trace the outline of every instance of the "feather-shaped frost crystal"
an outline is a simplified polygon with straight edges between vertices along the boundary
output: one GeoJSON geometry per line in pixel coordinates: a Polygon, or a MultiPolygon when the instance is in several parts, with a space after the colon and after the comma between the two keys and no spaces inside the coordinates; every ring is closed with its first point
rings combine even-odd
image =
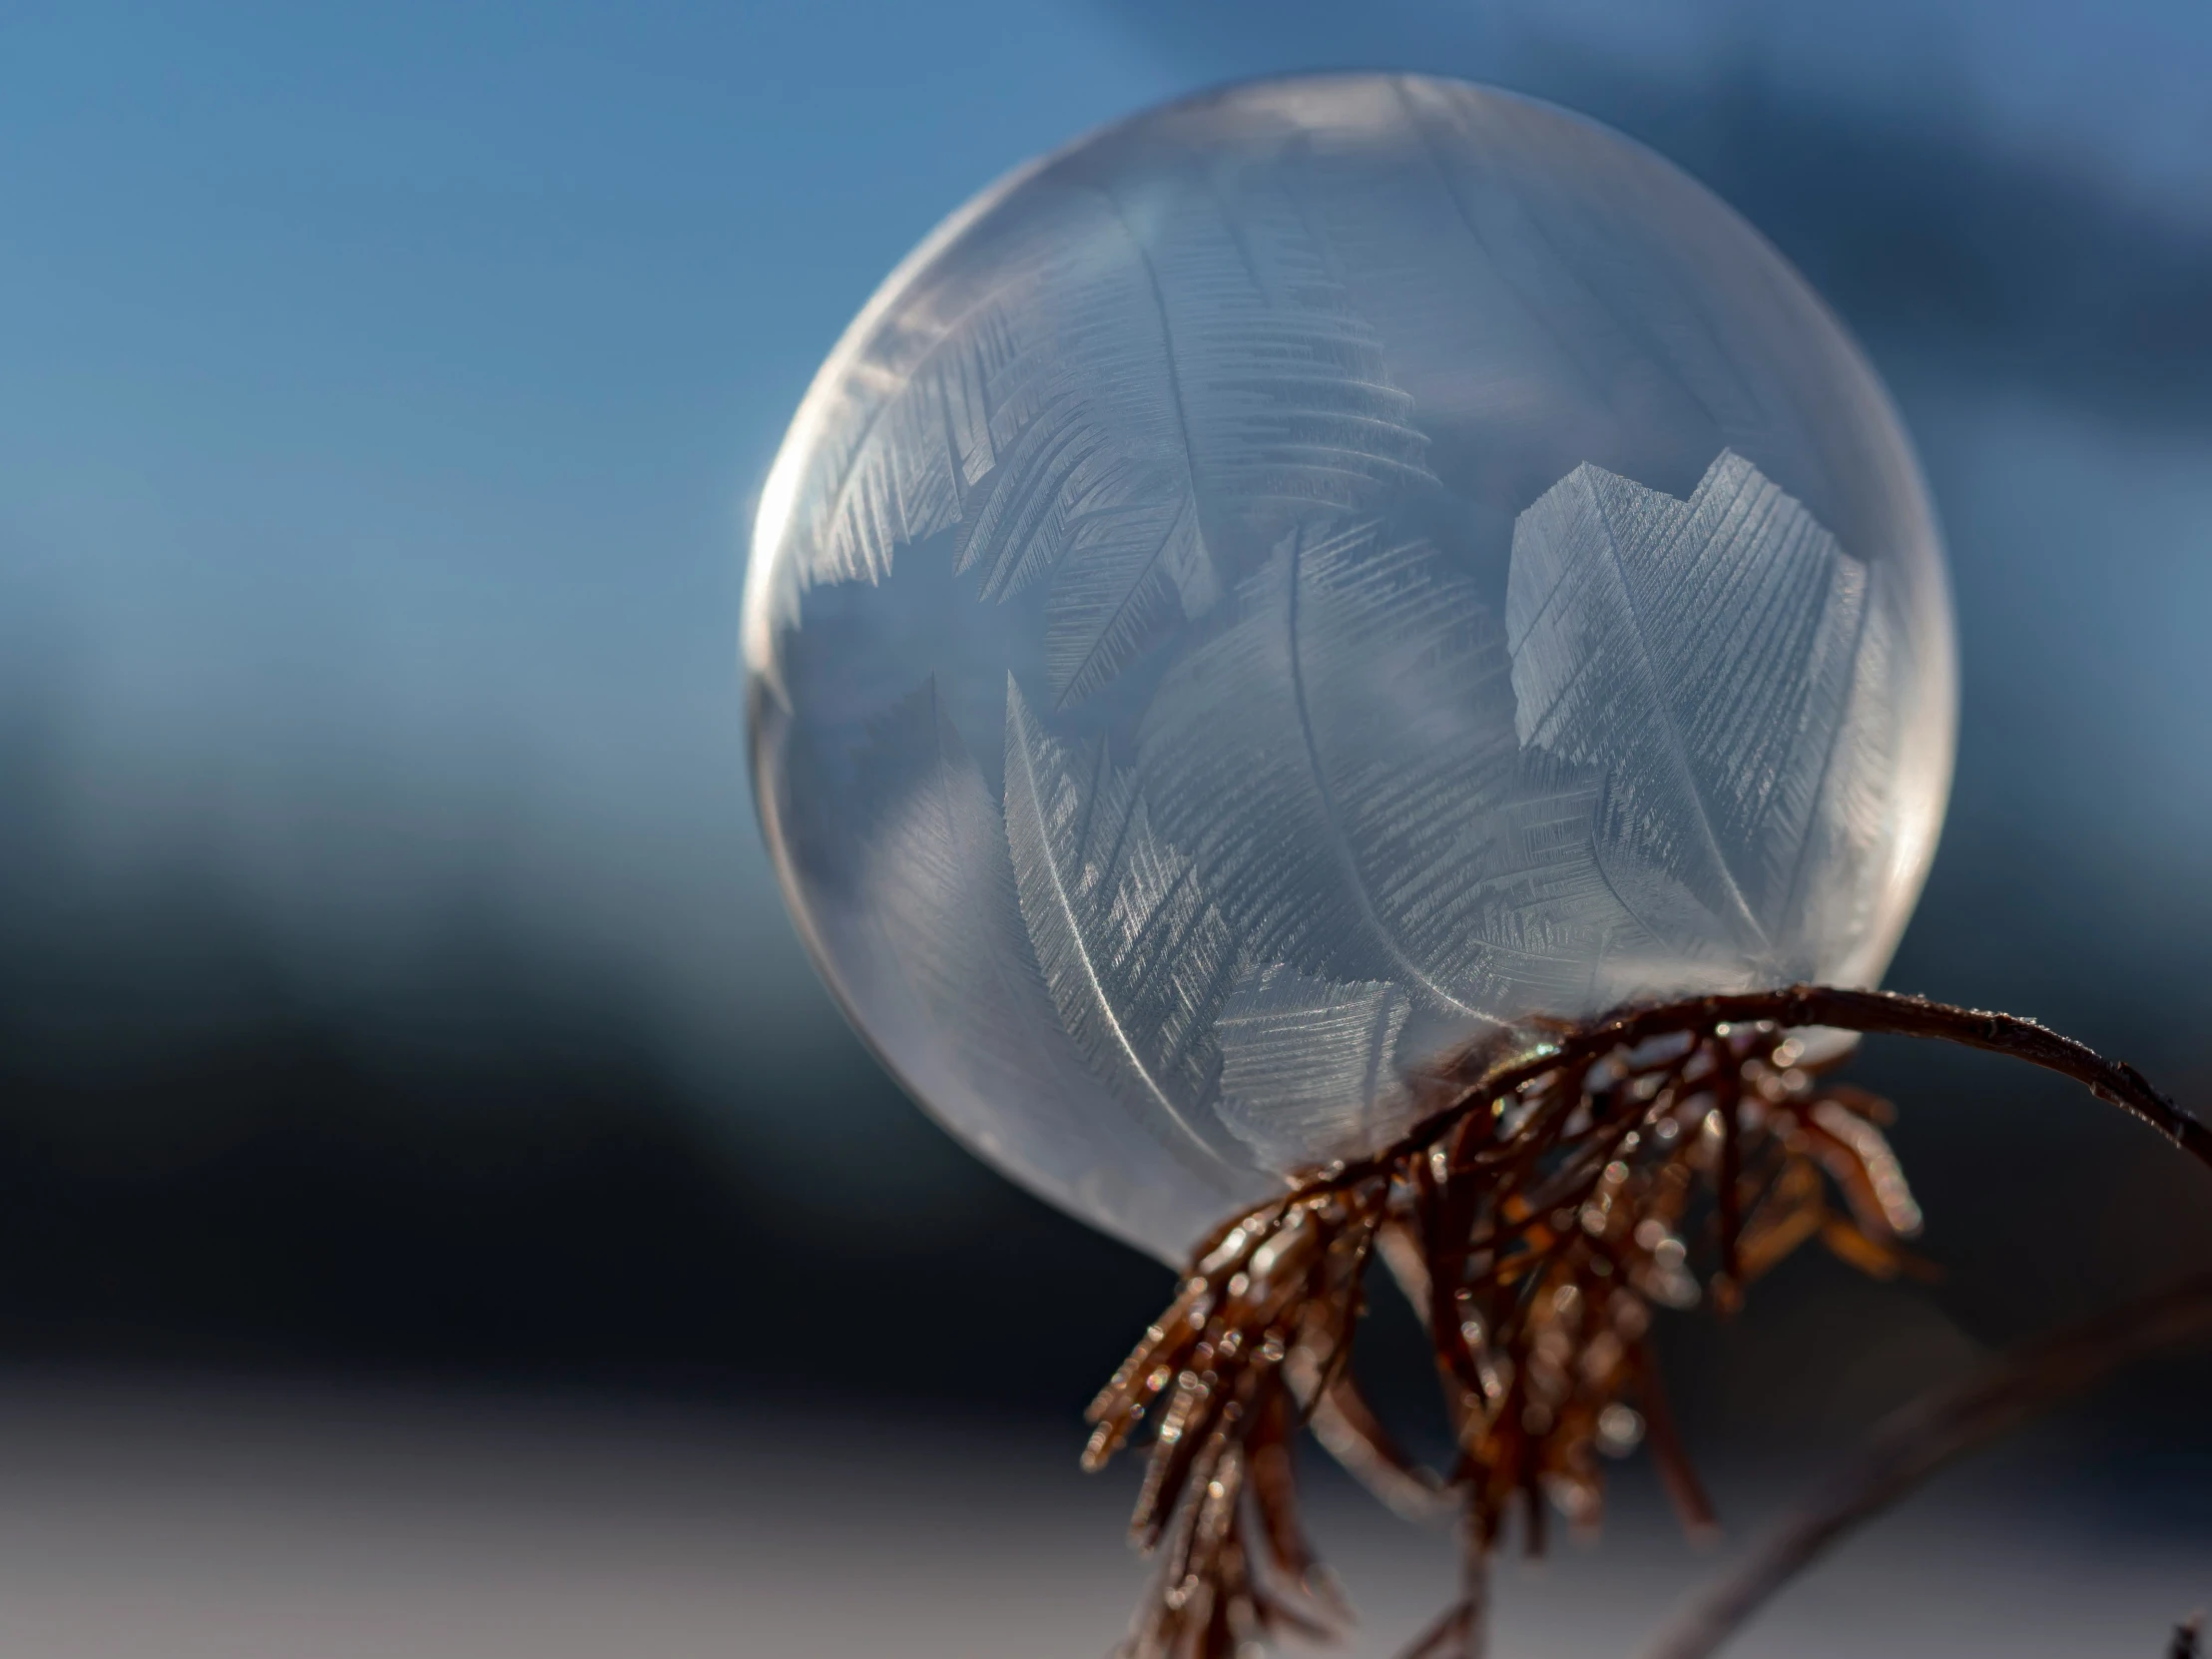
{"type": "Polygon", "coordinates": [[[1908,442],[1868,364],[1798,276],[1725,206],[1659,158],[1578,117],[1494,91],[1419,77],[1350,76],[1252,84],[1146,114],[1014,174],[952,217],[883,284],[817,377],[763,490],[745,606],[756,790],[774,856],[802,931],[852,1019],[919,1100],[975,1148],[1050,1199],[1166,1258],[1303,1166],[1378,1149],[1405,1129],[1422,1065],[1505,1023],[1588,1016],[1628,1000],[1810,980],[1872,984],[1895,948],[1930,860],[1948,786],[1954,716],[1953,646],[1939,544],[1908,442]]]}

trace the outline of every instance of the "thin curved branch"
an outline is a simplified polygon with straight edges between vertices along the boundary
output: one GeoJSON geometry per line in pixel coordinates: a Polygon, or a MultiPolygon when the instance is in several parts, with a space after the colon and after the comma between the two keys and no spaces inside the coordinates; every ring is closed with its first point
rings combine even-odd
{"type": "Polygon", "coordinates": [[[1944,1465],[2008,1432],[2050,1405],[2099,1382],[2131,1363],[2212,1335],[2212,1274],[2203,1274],[2140,1302],[2031,1343],[1964,1382],[1934,1389],[1885,1419],[1870,1435],[1856,1464],[1818,1490],[1739,1562],[1691,1598],[1645,1650],[1642,1659],[1709,1659],[1781,1590],[1855,1526],[1883,1511],[1944,1465]]]}
{"type": "Polygon", "coordinates": [[[2080,1082],[2098,1098],[2129,1112],[2212,1171],[2212,1130],[2156,1089],[2130,1064],[2112,1061],[2028,1018],[1952,1005],[1893,992],[1800,984],[1778,990],[1718,994],[1629,1009],[1591,1025],[1562,1030],[1530,1049],[1512,1039],[1487,1039],[1441,1067],[1433,1081],[1447,1091],[1447,1100],[1404,1137],[1401,1146],[1429,1141],[1473,1100],[1495,1098],[1549,1071],[1666,1035],[1711,1029],[1718,1024],[1767,1022],[1787,1028],[1826,1026],[1873,1034],[1936,1038],[2020,1059],[2080,1082]]]}

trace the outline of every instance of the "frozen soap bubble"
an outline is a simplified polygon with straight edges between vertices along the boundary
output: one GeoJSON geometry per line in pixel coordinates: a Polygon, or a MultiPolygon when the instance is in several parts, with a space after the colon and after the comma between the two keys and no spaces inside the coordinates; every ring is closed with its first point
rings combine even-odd
{"type": "Polygon", "coordinates": [[[1502,1023],[1690,991],[1881,975],[1924,879],[1946,797],[1954,722],[1953,648],[1939,542],[1908,442],[1871,368],[1800,276],[1722,203],[1657,156],[1561,110],[1451,81],[1367,75],[1252,84],[1145,114],[1013,175],[952,216],[884,284],[836,346],[794,421],[762,497],[745,609],[756,788],[772,853],[806,939],[854,1022],[913,1093],[981,1154],[1078,1216],[1166,1257],[1314,1162],[1380,1148],[1407,1125],[1407,1073],[1502,1023]]]}

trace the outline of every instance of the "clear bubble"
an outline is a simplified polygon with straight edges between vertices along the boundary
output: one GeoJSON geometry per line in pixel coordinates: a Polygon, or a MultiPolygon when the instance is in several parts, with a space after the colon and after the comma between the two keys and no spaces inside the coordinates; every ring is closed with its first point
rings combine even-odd
{"type": "Polygon", "coordinates": [[[1954,719],[1953,646],[1939,544],[1909,445],[1871,369],[1803,280],[1723,204],[1661,159],[1576,116],[1493,91],[1433,79],[1352,76],[1252,84],[1140,116],[1009,178],[956,214],[883,284],[809,391],[763,493],[745,617],[757,796],[799,925],[853,1021],[914,1095],[983,1156],[1090,1222],[1169,1258],[1298,1167],[1379,1148],[1406,1125],[1409,1073],[1504,1021],[1589,1014],[1629,999],[1809,978],[1867,984],[1886,967],[1927,870],[1948,786],[1954,719]]]}

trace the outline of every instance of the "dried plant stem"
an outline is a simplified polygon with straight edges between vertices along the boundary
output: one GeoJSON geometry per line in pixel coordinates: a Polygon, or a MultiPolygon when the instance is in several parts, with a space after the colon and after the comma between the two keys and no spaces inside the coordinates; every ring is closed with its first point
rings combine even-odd
{"type": "Polygon", "coordinates": [[[2212,1275],[2199,1275],[2150,1298],[2034,1342],[1963,1382],[1930,1391],[1885,1419],[1868,1437],[1857,1459],[1772,1530],[1739,1562],[1691,1598],[1645,1651],[1645,1659],[1707,1659],[1798,1574],[1854,1527],[1882,1512],[1946,1464],[2002,1436],[2048,1407],[2144,1358],[2212,1335],[2212,1275]]]}
{"type": "Polygon", "coordinates": [[[2130,1065],[2105,1059],[2086,1046],[2025,1017],[1957,1006],[1900,993],[1799,984],[1781,990],[1724,994],[1634,1008],[1560,1036],[1555,1051],[1499,1064],[1495,1044],[1478,1045],[1442,1074],[1445,1081],[1464,1084],[1468,1092],[1446,1104],[1408,1135],[1407,1140],[1426,1139],[1435,1120],[1464,1109],[1469,1096],[1504,1092],[1549,1067],[1678,1031],[1732,1023],[1770,1023],[1784,1029],[1829,1026],[1865,1034],[1938,1039],[2023,1060],[2081,1083],[2096,1097],[2135,1116],[2212,1170],[2212,1129],[2179,1108],[2130,1065]]]}
{"type": "MultiPolygon", "coordinates": [[[[1330,1634],[1349,1614],[1299,1531],[1288,1444],[1303,1425],[1391,1505],[1411,1513],[1457,1505],[1465,1562],[1461,1597],[1415,1646],[1416,1659],[1476,1659],[1483,1647],[1488,1560],[1515,1515],[1532,1552],[1542,1549],[1547,1506],[1594,1525],[1605,1484],[1597,1457],[1648,1439],[1686,1525],[1707,1530],[1712,1512],[1673,1431],[1649,1338],[1653,1306],[1687,1307],[1707,1293],[1726,1311],[1772,1266],[1809,1240],[1880,1276],[1902,1271],[1921,1216],[1882,1132],[1888,1104],[1823,1075],[1791,1032],[1817,1027],[1938,1038],[2026,1060],[2079,1081],[2212,1169],[2212,1134],[2133,1071],[2031,1021],[1883,992],[1800,986],[1631,1008],[1591,1024],[1526,1026],[1473,1046],[1421,1081],[1416,1126],[1382,1153],[1309,1172],[1285,1194],[1226,1223],[1197,1252],[1176,1299],[1093,1403],[1086,1466],[1100,1465],[1145,1430],[1152,1440],[1132,1537],[1163,1560],[1160,1578],[1123,1651],[1131,1659],[1235,1659],[1280,1633],[1330,1634]],[[1425,1325],[1457,1451],[1447,1469],[1418,1468],[1394,1445],[1361,1397],[1349,1368],[1371,1261],[1381,1258],[1425,1325]]],[[[1926,1432],[1993,1433],[2040,1394],[2018,1380],[1926,1432]]],[[[2032,1374],[2046,1385],[2096,1362],[2062,1346],[2032,1374]]]]}

